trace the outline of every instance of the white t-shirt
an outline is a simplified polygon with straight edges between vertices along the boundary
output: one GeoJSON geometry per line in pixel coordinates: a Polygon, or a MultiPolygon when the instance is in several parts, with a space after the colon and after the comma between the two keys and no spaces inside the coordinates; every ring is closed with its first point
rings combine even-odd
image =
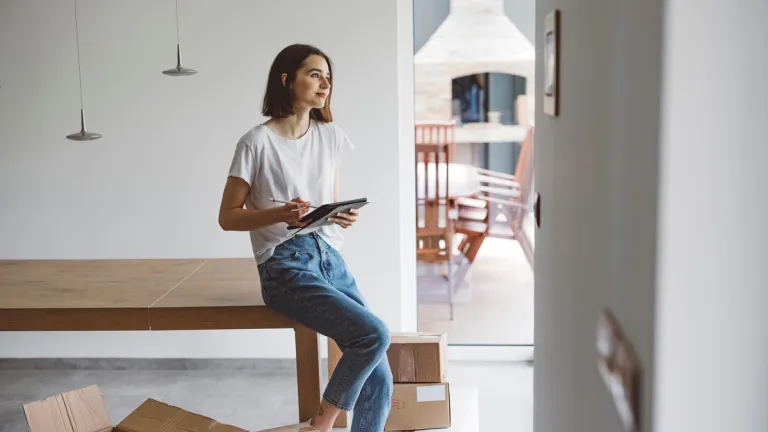
{"type": "MultiPolygon", "coordinates": [[[[314,207],[333,202],[335,168],[345,153],[354,149],[354,145],[340,127],[334,124],[311,120],[309,130],[301,137],[294,140],[280,136],[265,125],[257,125],[241,137],[236,146],[229,174],[243,179],[252,187],[245,203],[246,209],[264,209],[285,204],[272,202],[270,198],[285,202],[300,197],[314,207]]],[[[292,237],[294,230],[287,230],[287,223],[278,223],[261,229],[250,231],[250,237],[255,259],[260,264],[270,258],[276,246],[292,237]]],[[[313,229],[332,247],[340,249],[343,239],[342,228],[335,224],[313,229]]],[[[304,230],[302,234],[312,231],[304,230]]]]}

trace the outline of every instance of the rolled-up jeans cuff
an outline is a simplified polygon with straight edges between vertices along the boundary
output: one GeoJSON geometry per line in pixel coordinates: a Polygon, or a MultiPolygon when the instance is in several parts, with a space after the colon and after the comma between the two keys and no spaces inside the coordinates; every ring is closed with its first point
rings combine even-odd
{"type": "Polygon", "coordinates": [[[343,411],[350,411],[354,408],[352,407],[347,407],[328,397],[324,397],[323,400],[332,406],[339,409],[343,411]]]}

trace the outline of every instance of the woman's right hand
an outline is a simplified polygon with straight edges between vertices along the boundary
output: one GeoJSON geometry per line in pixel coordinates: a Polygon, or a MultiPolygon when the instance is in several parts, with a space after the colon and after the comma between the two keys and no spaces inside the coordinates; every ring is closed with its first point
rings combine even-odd
{"type": "Polygon", "coordinates": [[[279,220],[280,222],[284,222],[290,225],[297,226],[302,226],[305,224],[298,221],[308,212],[310,203],[308,201],[304,201],[299,197],[295,197],[291,202],[276,208],[280,209],[279,220]]]}

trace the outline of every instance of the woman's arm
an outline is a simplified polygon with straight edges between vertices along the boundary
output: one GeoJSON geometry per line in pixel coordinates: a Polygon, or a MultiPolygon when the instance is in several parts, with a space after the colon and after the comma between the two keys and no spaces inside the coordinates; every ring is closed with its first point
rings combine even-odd
{"type": "Polygon", "coordinates": [[[230,176],[227,180],[222,197],[219,214],[219,224],[224,231],[249,231],[258,229],[282,222],[299,225],[298,221],[308,210],[308,204],[299,198],[295,198],[292,203],[261,210],[253,210],[243,208],[248,195],[250,191],[250,187],[246,181],[238,177],[230,176]]]}

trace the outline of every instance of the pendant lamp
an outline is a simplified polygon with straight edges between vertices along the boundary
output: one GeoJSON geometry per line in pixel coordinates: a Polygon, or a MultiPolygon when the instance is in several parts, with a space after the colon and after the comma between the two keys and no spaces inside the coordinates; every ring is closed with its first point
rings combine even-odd
{"type": "Polygon", "coordinates": [[[183,67],[180,53],[179,30],[178,7],[178,0],[176,0],[176,19],[177,41],[177,63],[176,67],[171,69],[165,70],[161,73],[171,76],[186,76],[193,75],[197,73],[197,71],[193,69],[183,67]]]}
{"type": "Polygon", "coordinates": [[[80,131],[66,136],[66,138],[75,141],[87,141],[99,139],[103,135],[96,133],[87,131],[85,126],[84,115],[83,102],[82,79],[80,60],[79,31],[77,16],[77,0],[73,0],[75,13],[76,35],[78,58],[78,69],[80,93],[80,111],[81,129],[80,131]]]}

